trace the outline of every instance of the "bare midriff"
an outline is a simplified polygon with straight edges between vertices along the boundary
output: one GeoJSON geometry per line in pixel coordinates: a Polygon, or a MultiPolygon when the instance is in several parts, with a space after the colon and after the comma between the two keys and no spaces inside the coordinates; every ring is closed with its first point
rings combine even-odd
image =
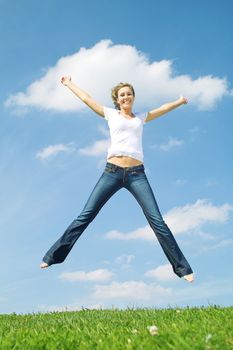
{"type": "Polygon", "coordinates": [[[108,162],[116,165],[122,167],[128,167],[137,166],[143,164],[142,162],[138,160],[131,157],[125,156],[113,156],[107,160],[108,162]]]}

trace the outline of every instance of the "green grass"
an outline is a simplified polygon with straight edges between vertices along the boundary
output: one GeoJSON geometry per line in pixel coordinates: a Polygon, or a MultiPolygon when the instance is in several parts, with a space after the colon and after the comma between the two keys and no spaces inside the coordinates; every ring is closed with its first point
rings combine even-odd
{"type": "Polygon", "coordinates": [[[0,315],[0,350],[6,350],[10,349],[31,350],[47,349],[52,350],[74,349],[87,350],[115,350],[122,349],[126,350],[135,349],[151,350],[162,349],[186,350],[203,349],[209,350],[218,349],[233,349],[233,307],[224,308],[216,307],[206,308],[164,309],[161,310],[153,309],[101,310],[85,310],[74,312],[20,315],[13,314],[7,315],[0,315]],[[148,326],[157,326],[159,332],[155,335],[151,335],[148,326]]]}

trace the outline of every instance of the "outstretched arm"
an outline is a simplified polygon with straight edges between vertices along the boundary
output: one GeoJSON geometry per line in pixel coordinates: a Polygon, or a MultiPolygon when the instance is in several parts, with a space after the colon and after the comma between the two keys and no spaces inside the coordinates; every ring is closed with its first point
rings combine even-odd
{"type": "Polygon", "coordinates": [[[154,119],[159,117],[182,105],[188,103],[187,99],[182,96],[180,98],[175,101],[168,103],[165,104],[156,109],[153,110],[149,112],[145,121],[146,122],[154,120],[154,119]]]}
{"type": "Polygon", "coordinates": [[[78,87],[71,81],[71,77],[70,76],[66,76],[61,78],[61,83],[65,86],[66,86],[80,99],[89,107],[100,116],[104,117],[104,110],[102,105],[97,102],[89,95],[78,87]]]}

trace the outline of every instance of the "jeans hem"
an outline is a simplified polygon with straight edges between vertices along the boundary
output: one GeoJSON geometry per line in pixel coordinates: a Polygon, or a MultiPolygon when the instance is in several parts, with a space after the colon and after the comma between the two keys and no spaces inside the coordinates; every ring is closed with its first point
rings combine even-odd
{"type": "Polygon", "coordinates": [[[48,256],[44,256],[43,261],[44,262],[47,264],[48,264],[48,266],[55,264],[55,262],[51,260],[48,256]]]}
{"type": "Polygon", "coordinates": [[[193,272],[191,268],[190,269],[177,273],[177,275],[181,278],[185,276],[193,273],[193,272]]]}

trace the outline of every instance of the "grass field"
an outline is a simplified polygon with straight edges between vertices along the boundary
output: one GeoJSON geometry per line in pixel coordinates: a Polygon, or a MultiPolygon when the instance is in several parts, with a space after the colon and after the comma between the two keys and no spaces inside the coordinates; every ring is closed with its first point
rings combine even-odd
{"type": "Polygon", "coordinates": [[[205,349],[210,350],[217,349],[221,350],[228,349],[233,349],[233,307],[223,308],[213,306],[206,308],[160,309],[94,310],[85,310],[74,312],[20,315],[13,314],[7,315],[0,315],[0,350],[6,350],[10,349],[31,350],[47,349],[52,350],[74,349],[87,350],[97,349],[102,350],[135,349],[152,350],[157,349],[164,350],[168,349],[183,350],[205,349]]]}

